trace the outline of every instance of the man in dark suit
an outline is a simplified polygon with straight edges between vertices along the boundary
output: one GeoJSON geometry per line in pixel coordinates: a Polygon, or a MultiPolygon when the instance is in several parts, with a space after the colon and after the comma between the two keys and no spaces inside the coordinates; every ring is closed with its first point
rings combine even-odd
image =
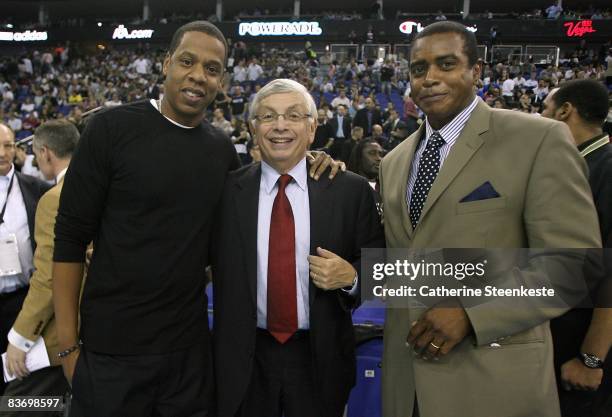
{"type": "Polygon", "coordinates": [[[308,146],[314,139],[316,106],[305,88],[293,80],[277,79],[262,88],[253,102],[251,124],[261,150],[262,162],[236,171],[228,177],[219,211],[216,252],[213,256],[215,328],[214,343],[218,417],[238,416],[341,417],[349,393],[355,381],[355,349],[350,310],[358,303],[360,248],[383,246],[382,230],[372,194],[367,181],[351,173],[346,173],[331,181],[325,175],[317,182],[307,179],[305,157],[308,146]]]}
{"type": "Polygon", "coordinates": [[[408,127],[405,122],[401,120],[397,111],[398,110],[393,109],[389,111],[389,116],[388,118],[383,126],[384,132],[388,139],[384,146],[387,150],[391,150],[409,136],[409,131],[408,127]]]}
{"type": "Polygon", "coordinates": [[[365,98],[365,107],[357,112],[354,119],[353,126],[361,126],[364,130],[364,134],[366,137],[372,135],[372,126],[376,124],[382,125],[382,118],[380,110],[377,109],[374,100],[370,97],[365,98]]]}
{"type": "MultiPolygon", "coordinates": [[[[15,257],[10,259],[5,256],[0,265],[0,334],[0,352],[4,352],[10,339],[12,344],[19,344],[18,336],[9,332],[20,310],[28,290],[29,280],[34,269],[33,264],[33,254],[35,249],[34,232],[34,221],[37,205],[40,198],[51,186],[35,178],[20,173],[15,170],[13,162],[16,151],[13,131],[7,126],[0,123],[0,236],[4,254],[13,252],[15,257]]],[[[0,393],[4,391],[4,384],[0,381],[0,393]]]]}
{"type": "MultiPolygon", "coordinates": [[[[612,285],[609,278],[595,290],[592,298],[597,300],[597,309],[574,309],[551,321],[555,352],[555,365],[562,416],[567,417],[577,415],[582,417],[599,416],[612,402],[612,362],[609,352],[612,345],[612,310],[610,300],[612,285]]],[[[612,248],[612,146],[608,135],[601,130],[609,110],[608,93],[604,85],[594,80],[576,80],[562,84],[560,88],[552,90],[543,102],[544,108],[542,116],[562,121],[569,127],[576,145],[589,166],[589,181],[598,215],[603,247],[612,248]]],[[[608,263],[608,278],[612,272],[610,250],[606,249],[605,259],[608,263]]]]}
{"type": "Polygon", "coordinates": [[[347,114],[347,108],[341,104],[337,106],[336,115],[329,122],[330,127],[333,135],[334,141],[330,149],[330,154],[332,158],[337,158],[341,156],[341,150],[345,142],[351,140],[351,122],[350,118],[347,114]]]}
{"type": "Polygon", "coordinates": [[[324,150],[327,152],[333,143],[334,142],[333,138],[334,134],[333,133],[330,125],[328,122],[325,110],[319,109],[317,113],[317,126],[315,134],[315,139],[311,145],[311,149],[316,150],[324,150]]]}

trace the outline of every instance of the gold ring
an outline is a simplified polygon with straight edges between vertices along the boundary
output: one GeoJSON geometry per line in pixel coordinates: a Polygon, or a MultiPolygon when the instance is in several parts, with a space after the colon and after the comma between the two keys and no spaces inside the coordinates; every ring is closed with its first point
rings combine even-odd
{"type": "Polygon", "coordinates": [[[440,348],[440,346],[438,346],[432,342],[430,342],[430,346],[431,344],[434,348],[439,350],[440,348]]]}

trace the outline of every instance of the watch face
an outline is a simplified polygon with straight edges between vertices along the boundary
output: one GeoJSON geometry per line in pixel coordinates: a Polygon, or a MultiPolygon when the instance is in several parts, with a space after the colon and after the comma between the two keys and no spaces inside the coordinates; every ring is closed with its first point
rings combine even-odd
{"type": "Polygon", "coordinates": [[[583,362],[587,367],[592,368],[601,368],[603,364],[603,363],[597,356],[590,354],[582,354],[583,362]]]}

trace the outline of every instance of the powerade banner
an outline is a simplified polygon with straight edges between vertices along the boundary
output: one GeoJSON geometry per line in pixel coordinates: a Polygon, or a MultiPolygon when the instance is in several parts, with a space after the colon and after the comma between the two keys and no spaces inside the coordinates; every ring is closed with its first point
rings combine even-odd
{"type": "Polygon", "coordinates": [[[323,32],[318,22],[303,22],[250,22],[240,23],[238,30],[240,36],[292,36],[297,35],[302,36],[306,35],[313,36],[320,36],[323,32]]]}

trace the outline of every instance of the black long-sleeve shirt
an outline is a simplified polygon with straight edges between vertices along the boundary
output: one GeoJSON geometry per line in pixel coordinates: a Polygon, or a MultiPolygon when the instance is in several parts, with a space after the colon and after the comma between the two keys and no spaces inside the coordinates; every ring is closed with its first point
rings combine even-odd
{"type": "Polygon", "coordinates": [[[147,354],[164,353],[189,347],[206,334],[207,319],[204,270],[207,263],[210,230],[215,208],[220,198],[227,172],[240,166],[233,145],[223,133],[205,122],[191,130],[177,126],[164,117],[148,102],[138,102],[106,111],[93,117],[84,131],[65,178],[56,224],[54,262],[83,262],[86,244],[93,240],[95,249],[85,286],[81,304],[81,338],[86,346],[93,351],[111,354],[147,354]]]}

